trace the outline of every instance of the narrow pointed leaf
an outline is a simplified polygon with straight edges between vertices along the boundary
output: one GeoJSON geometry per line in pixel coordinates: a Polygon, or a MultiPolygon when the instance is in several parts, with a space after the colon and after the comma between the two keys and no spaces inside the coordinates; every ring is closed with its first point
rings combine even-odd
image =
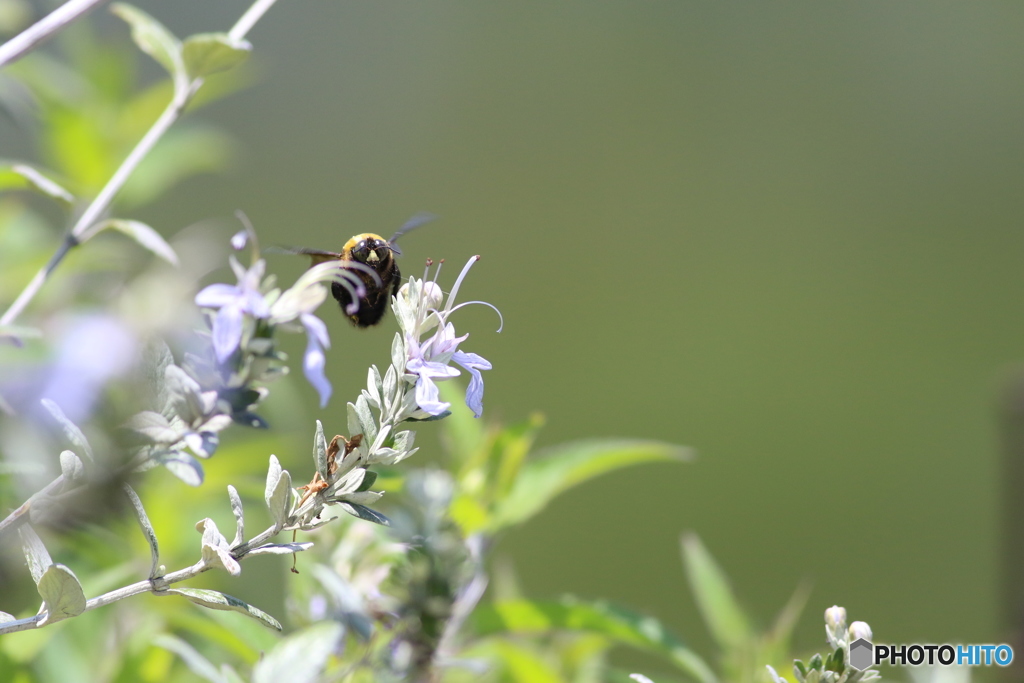
{"type": "Polygon", "coordinates": [[[751,627],[748,619],[735,597],[728,578],[696,535],[688,533],[683,536],[682,543],[683,561],[690,587],[704,620],[716,641],[722,649],[729,651],[741,646],[752,637],[751,627]]]}
{"type": "Polygon", "coordinates": [[[133,40],[140,49],[152,57],[165,68],[175,81],[176,88],[185,81],[186,75],[181,53],[182,48],[179,40],[157,20],[145,12],[125,3],[115,3],[110,10],[130,25],[133,40]]]}
{"type": "Polygon", "coordinates": [[[257,663],[253,673],[253,683],[278,683],[283,680],[292,683],[315,683],[326,665],[328,659],[339,644],[344,633],[341,625],[335,622],[321,622],[286,637],[272,649],[257,663]]]}
{"type": "Polygon", "coordinates": [[[45,621],[48,624],[81,614],[86,608],[86,598],[82,586],[70,568],[60,564],[53,564],[46,571],[37,585],[37,589],[45,604],[47,615],[45,621]]]}
{"type": "Polygon", "coordinates": [[[51,558],[41,539],[30,524],[24,524],[18,529],[22,544],[23,553],[33,580],[37,585],[46,571],[53,563],[51,558]]]}
{"type": "Polygon", "coordinates": [[[138,221],[118,219],[105,221],[89,231],[90,236],[111,228],[129,236],[141,246],[172,265],[179,266],[178,256],[171,246],[166,242],[162,236],[149,226],[138,221]]]}
{"type": "Polygon", "coordinates": [[[267,626],[282,631],[282,626],[275,618],[259,609],[237,598],[217,591],[201,589],[179,589],[171,588],[157,595],[170,594],[181,595],[196,604],[212,609],[240,612],[256,619],[267,626]]]}
{"type": "Polygon", "coordinates": [[[247,59],[253,47],[248,41],[232,39],[227,33],[205,33],[191,36],[184,41],[182,51],[185,66],[190,77],[195,78],[204,77],[214,73],[231,69],[247,59]]]}
{"type": "Polygon", "coordinates": [[[688,449],[661,442],[640,440],[584,440],[566,444],[549,449],[524,464],[505,498],[499,502],[491,522],[491,531],[520,523],[538,513],[555,497],[569,488],[605,473],[629,466],[654,462],[677,462],[689,459],[692,455],[688,449]]]}
{"type": "Polygon", "coordinates": [[[166,417],[160,413],[153,411],[142,411],[128,420],[126,427],[145,436],[154,443],[173,444],[179,441],[183,436],[182,432],[174,428],[166,417]]]}
{"type": "Polygon", "coordinates": [[[230,546],[234,547],[242,543],[244,539],[244,516],[242,502],[238,493],[234,486],[229,484],[228,489],[229,496],[232,512],[236,520],[236,534],[230,546]]]}
{"type": "Polygon", "coordinates": [[[258,547],[248,552],[248,556],[267,554],[283,555],[292,554],[306,550],[313,547],[314,543],[310,542],[294,542],[296,543],[274,544],[266,544],[258,547]]]}
{"type": "Polygon", "coordinates": [[[321,422],[317,419],[314,441],[313,453],[317,471],[324,480],[329,482],[330,478],[329,467],[327,457],[327,444],[321,422]]]}
{"type": "Polygon", "coordinates": [[[189,669],[198,676],[211,683],[228,683],[228,681],[213,664],[187,642],[175,636],[168,634],[160,634],[153,640],[153,644],[163,648],[179,656],[189,669]]]}
{"type": "Polygon", "coordinates": [[[391,526],[390,520],[384,515],[361,504],[345,502],[340,502],[339,505],[348,513],[359,518],[385,526],[391,526]]]}
{"type": "Polygon", "coordinates": [[[17,188],[25,188],[32,189],[68,205],[73,204],[75,200],[74,195],[54,181],[33,167],[21,163],[8,165],[0,165],[0,189],[17,188]]]}
{"type": "Polygon", "coordinates": [[[162,452],[155,455],[154,459],[164,466],[174,475],[190,486],[197,487],[203,483],[204,475],[202,467],[196,458],[186,453],[175,451],[173,452],[162,452]]]}
{"type": "Polygon", "coordinates": [[[155,531],[142,504],[141,500],[133,489],[128,484],[124,484],[123,488],[135,511],[141,529],[150,547],[151,553],[151,571],[148,577],[153,578],[158,576],[160,567],[158,542],[155,531]]]}
{"type": "Polygon", "coordinates": [[[601,635],[619,643],[666,657],[681,669],[702,683],[716,683],[717,679],[714,673],[700,657],[681,642],[657,620],[600,602],[584,602],[572,600],[553,602],[522,600],[509,600],[478,606],[468,621],[478,635],[518,634],[535,635],[567,630],[601,635]]]}

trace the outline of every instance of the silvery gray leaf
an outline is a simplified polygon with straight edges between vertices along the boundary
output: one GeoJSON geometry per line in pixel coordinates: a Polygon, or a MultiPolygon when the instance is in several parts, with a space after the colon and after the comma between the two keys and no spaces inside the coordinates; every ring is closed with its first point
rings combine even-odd
{"type": "Polygon", "coordinates": [[[265,488],[265,501],[269,508],[272,497],[283,472],[282,468],[276,456],[272,454],[269,459],[269,465],[265,488]]]}
{"type": "Polygon", "coordinates": [[[200,385],[182,369],[175,365],[169,365],[165,371],[165,378],[170,402],[174,412],[187,422],[191,424],[204,416],[204,403],[200,385]]]}
{"type": "Polygon", "coordinates": [[[44,573],[37,585],[37,589],[44,602],[47,615],[39,625],[52,623],[81,614],[86,608],[86,599],[82,586],[70,568],[60,564],[53,564],[44,573]]]}
{"type": "Polygon", "coordinates": [[[84,466],[82,462],[75,453],[69,450],[61,451],[60,458],[61,473],[66,482],[72,482],[84,476],[84,466]]]}
{"type": "Polygon", "coordinates": [[[130,418],[126,425],[130,429],[144,435],[156,443],[173,444],[180,440],[183,436],[182,432],[174,428],[164,415],[151,411],[143,411],[130,418]]]}
{"type": "Polygon", "coordinates": [[[364,434],[364,438],[371,442],[376,439],[378,430],[377,426],[377,422],[373,416],[368,403],[364,397],[360,396],[355,403],[355,408],[359,422],[362,428],[360,432],[364,434]]]}
{"type": "Polygon", "coordinates": [[[240,564],[231,554],[226,538],[221,534],[212,519],[206,518],[197,523],[196,528],[202,532],[202,560],[204,565],[221,568],[235,576],[239,575],[241,570],[240,564]]]}
{"type": "Polygon", "coordinates": [[[189,669],[198,676],[212,683],[230,683],[213,664],[187,642],[170,634],[160,634],[153,639],[153,644],[163,648],[179,656],[189,669]]]}
{"type": "Polygon", "coordinates": [[[242,502],[238,493],[234,486],[229,484],[227,487],[232,511],[236,521],[236,534],[230,546],[235,547],[242,543],[244,539],[244,516],[242,502]]]}
{"type": "Polygon", "coordinates": [[[181,595],[196,604],[212,609],[238,612],[249,615],[264,624],[281,632],[282,626],[274,617],[251,605],[230,595],[211,590],[182,588],[178,589],[170,588],[164,591],[155,594],[160,595],[174,594],[181,595]]]}
{"type": "Polygon", "coordinates": [[[329,495],[333,497],[342,496],[357,491],[363,481],[366,474],[366,470],[362,468],[358,468],[351,471],[338,479],[329,491],[329,495]]]}
{"type": "Polygon", "coordinates": [[[322,622],[301,630],[285,638],[272,649],[256,664],[253,674],[253,683],[279,683],[284,680],[293,683],[315,683],[326,665],[328,659],[338,646],[344,633],[342,626],[335,622],[322,622]]]}
{"type": "Polygon", "coordinates": [[[165,451],[154,455],[155,459],[163,465],[173,474],[190,486],[197,487],[203,483],[204,473],[202,467],[197,459],[189,454],[178,451],[165,451]]]}
{"type": "Polygon", "coordinates": [[[93,462],[94,458],[92,450],[86,438],[78,426],[68,419],[62,410],[56,403],[49,399],[43,398],[41,403],[59,424],[64,432],[66,437],[78,450],[89,463],[93,462]]]}
{"type": "Polygon", "coordinates": [[[406,353],[402,337],[400,333],[396,333],[392,344],[391,353],[392,364],[396,372],[403,373],[405,369],[406,359],[406,353]]]}
{"type": "Polygon", "coordinates": [[[364,520],[376,523],[385,526],[391,526],[390,520],[382,514],[363,505],[353,503],[339,502],[340,507],[350,514],[364,520]]]}
{"type": "Polygon", "coordinates": [[[408,430],[397,432],[393,434],[393,449],[399,452],[411,451],[413,450],[416,434],[414,431],[408,430]]]}
{"type": "MultiPolygon", "coordinates": [[[[281,528],[286,520],[291,505],[292,491],[290,474],[285,470],[281,470],[273,489],[269,489],[270,477],[268,473],[268,489],[266,493],[267,505],[276,527],[281,528]]],[[[272,467],[277,458],[273,457],[272,467]]]]}
{"type": "Polygon", "coordinates": [[[0,611],[0,624],[18,620],[14,616],[5,612],[0,611]]]}
{"type": "Polygon", "coordinates": [[[174,362],[173,356],[167,344],[161,339],[155,339],[144,348],[142,366],[146,387],[150,392],[151,405],[161,410],[165,407],[167,402],[166,374],[166,368],[174,362]]]}
{"type": "Polygon", "coordinates": [[[395,400],[395,396],[397,385],[397,375],[394,366],[389,366],[384,378],[382,390],[384,410],[389,415],[395,400]]]}
{"type": "Polygon", "coordinates": [[[317,419],[314,440],[313,453],[317,471],[325,481],[329,481],[329,467],[327,455],[327,444],[321,422],[317,419]]]}
{"type": "Polygon", "coordinates": [[[381,404],[381,401],[383,389],[382,377],[376,365],[372,365],[368,374],[368,388],[371,394],[377,400],[378,408],[381,404]]]}
{"type": "Polygon", "coordinates": [[[294,542],[296,543],[276,544],[266,544],[258,547],[248,552],[247,555],[273,554],[277,555],[292,554],[306,550],[313,547],[314,543],[310,542],[294,542]]]}
{"type": "Polygon", "coordinates": [[[373,504],[380,500],[384,494],[380,492],[366,491],[357,491],[355,492],[349,493],[344,496],[344,502],[351,504],[356,504],[364,506],[368,506],[373,504]]]}
{"type": "MultiPolygon", "coordinates": [[[[351,402],[347,404],[347,426],[350,439],[357,434],[362,434],[363,432],[355,406],[351,402]]],[[[370,439],[364,434],[364,441],[369,443],[370,439]]]]}
{"type": "Polygon", "coordinates": [[[53,563],[51,558],[41,539],[30,524],[23,524],[18,530],[21,538],[23,553],[34,582],[38,584],[46,571],[53,563]]]}
{"type": "Polygon", "coordinates": [[[142,531],[150,547],[151,553],[151,570],[149,576],[152,579],[159,575],[159,548],[155,531],[136,492],[127,484],[123,484],[123,488],[134,509],[142,531]]]}

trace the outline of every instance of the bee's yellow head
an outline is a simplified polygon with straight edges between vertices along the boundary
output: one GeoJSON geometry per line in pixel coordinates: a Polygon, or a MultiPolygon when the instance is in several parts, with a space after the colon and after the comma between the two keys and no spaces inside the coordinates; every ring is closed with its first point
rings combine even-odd
{"type": "Polygon", "coordinates": [[[392,258],[392,249],[388,241],[375,233],[364,233],[352,237],[345,245],[342,252],[344,258],[362,263],[375,268],[388,263],[392,258]]]}

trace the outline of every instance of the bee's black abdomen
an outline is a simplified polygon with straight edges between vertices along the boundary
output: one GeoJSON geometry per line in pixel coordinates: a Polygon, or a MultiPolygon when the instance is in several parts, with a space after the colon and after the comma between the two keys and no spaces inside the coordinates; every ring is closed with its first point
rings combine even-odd
{"type": "Polygon", "coordinates": [[[366,297],[359,300],[359,309],[352,315],[346,310],[353,301],[350,292],[338,283],[332,283],[331,288],[332,295],[339,303],[343,312],[357,327],[368,327],[379,323],[387,309],[391,294],[385,289],[377,288],[369,289],[366,297]]]}

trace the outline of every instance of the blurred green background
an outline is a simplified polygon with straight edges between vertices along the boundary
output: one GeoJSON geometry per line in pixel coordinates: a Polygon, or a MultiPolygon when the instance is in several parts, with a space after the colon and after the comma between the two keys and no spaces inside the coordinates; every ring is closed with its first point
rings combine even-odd
{"type": "MultiPolygon", "coordinates": [[[[815,585],[797,645],[814,648],[822,641],[820,610],[837,602],[870,624],[882,642],[988,642],[1002,635],[998,621],[999,430],[996,400],[1008,367],[1024,358],[1024,188],[1024,4],[939,2],[779,3],[748,5],[697,2],[459,3],[431,2],[279,2],[253,32],[255,84],[195,114],[235,136],[235,163],[228,173],[191,179],[135,215],[168,236],[195,222],[245,209],[265,241],[338,250],[357,231],[389,233],[417,210],[436,212],[443,220],[404,238],[402,268],[418,275],[425,257],[448,259],[447,284],[471,253],[484,255],[463,291],[503,310],[505,331],[483,306],[461,311],[460,330],[473,332],[466,346],[495,364],[486,377],[485,413],[512,421],[536,409],[548,417],[541,445],[586,436],[650,437],[691,445],[700,455],[694,465],[638,467],[571,491],[535,521],[505,537],[498,551],[514,563],[527,595],[604,597],[656,614],[705,654],[711,648],[682,577],[679,532],[696,530],[733,578],[739,596],[767,622],[802,578],[815,585]]],[[[394,322],[363,332],[325,309],[334,345],[327,361],[336,396],[323,412],[305,384],[271,396],[270,414],[299,416],[274,422],[306,459],[312,418],[341,426],[344,403],[363,386],[367,364],[385,362],[394,322]]],[[[247,4],[238,1],[137,2],[179,35],[228,28],[247,4]]],[[[24,132],[0,123],[0,156],[34,156],[24,132]]],[[[93,18],[110,40],[128,42],[125,26],[102,11],[93,18]]],[[[302,271],[302,262],[272,255],[271,264],[287,281],[302,271]]],[[[437,442],[424,428],[424,461],[437,442]]]]}

